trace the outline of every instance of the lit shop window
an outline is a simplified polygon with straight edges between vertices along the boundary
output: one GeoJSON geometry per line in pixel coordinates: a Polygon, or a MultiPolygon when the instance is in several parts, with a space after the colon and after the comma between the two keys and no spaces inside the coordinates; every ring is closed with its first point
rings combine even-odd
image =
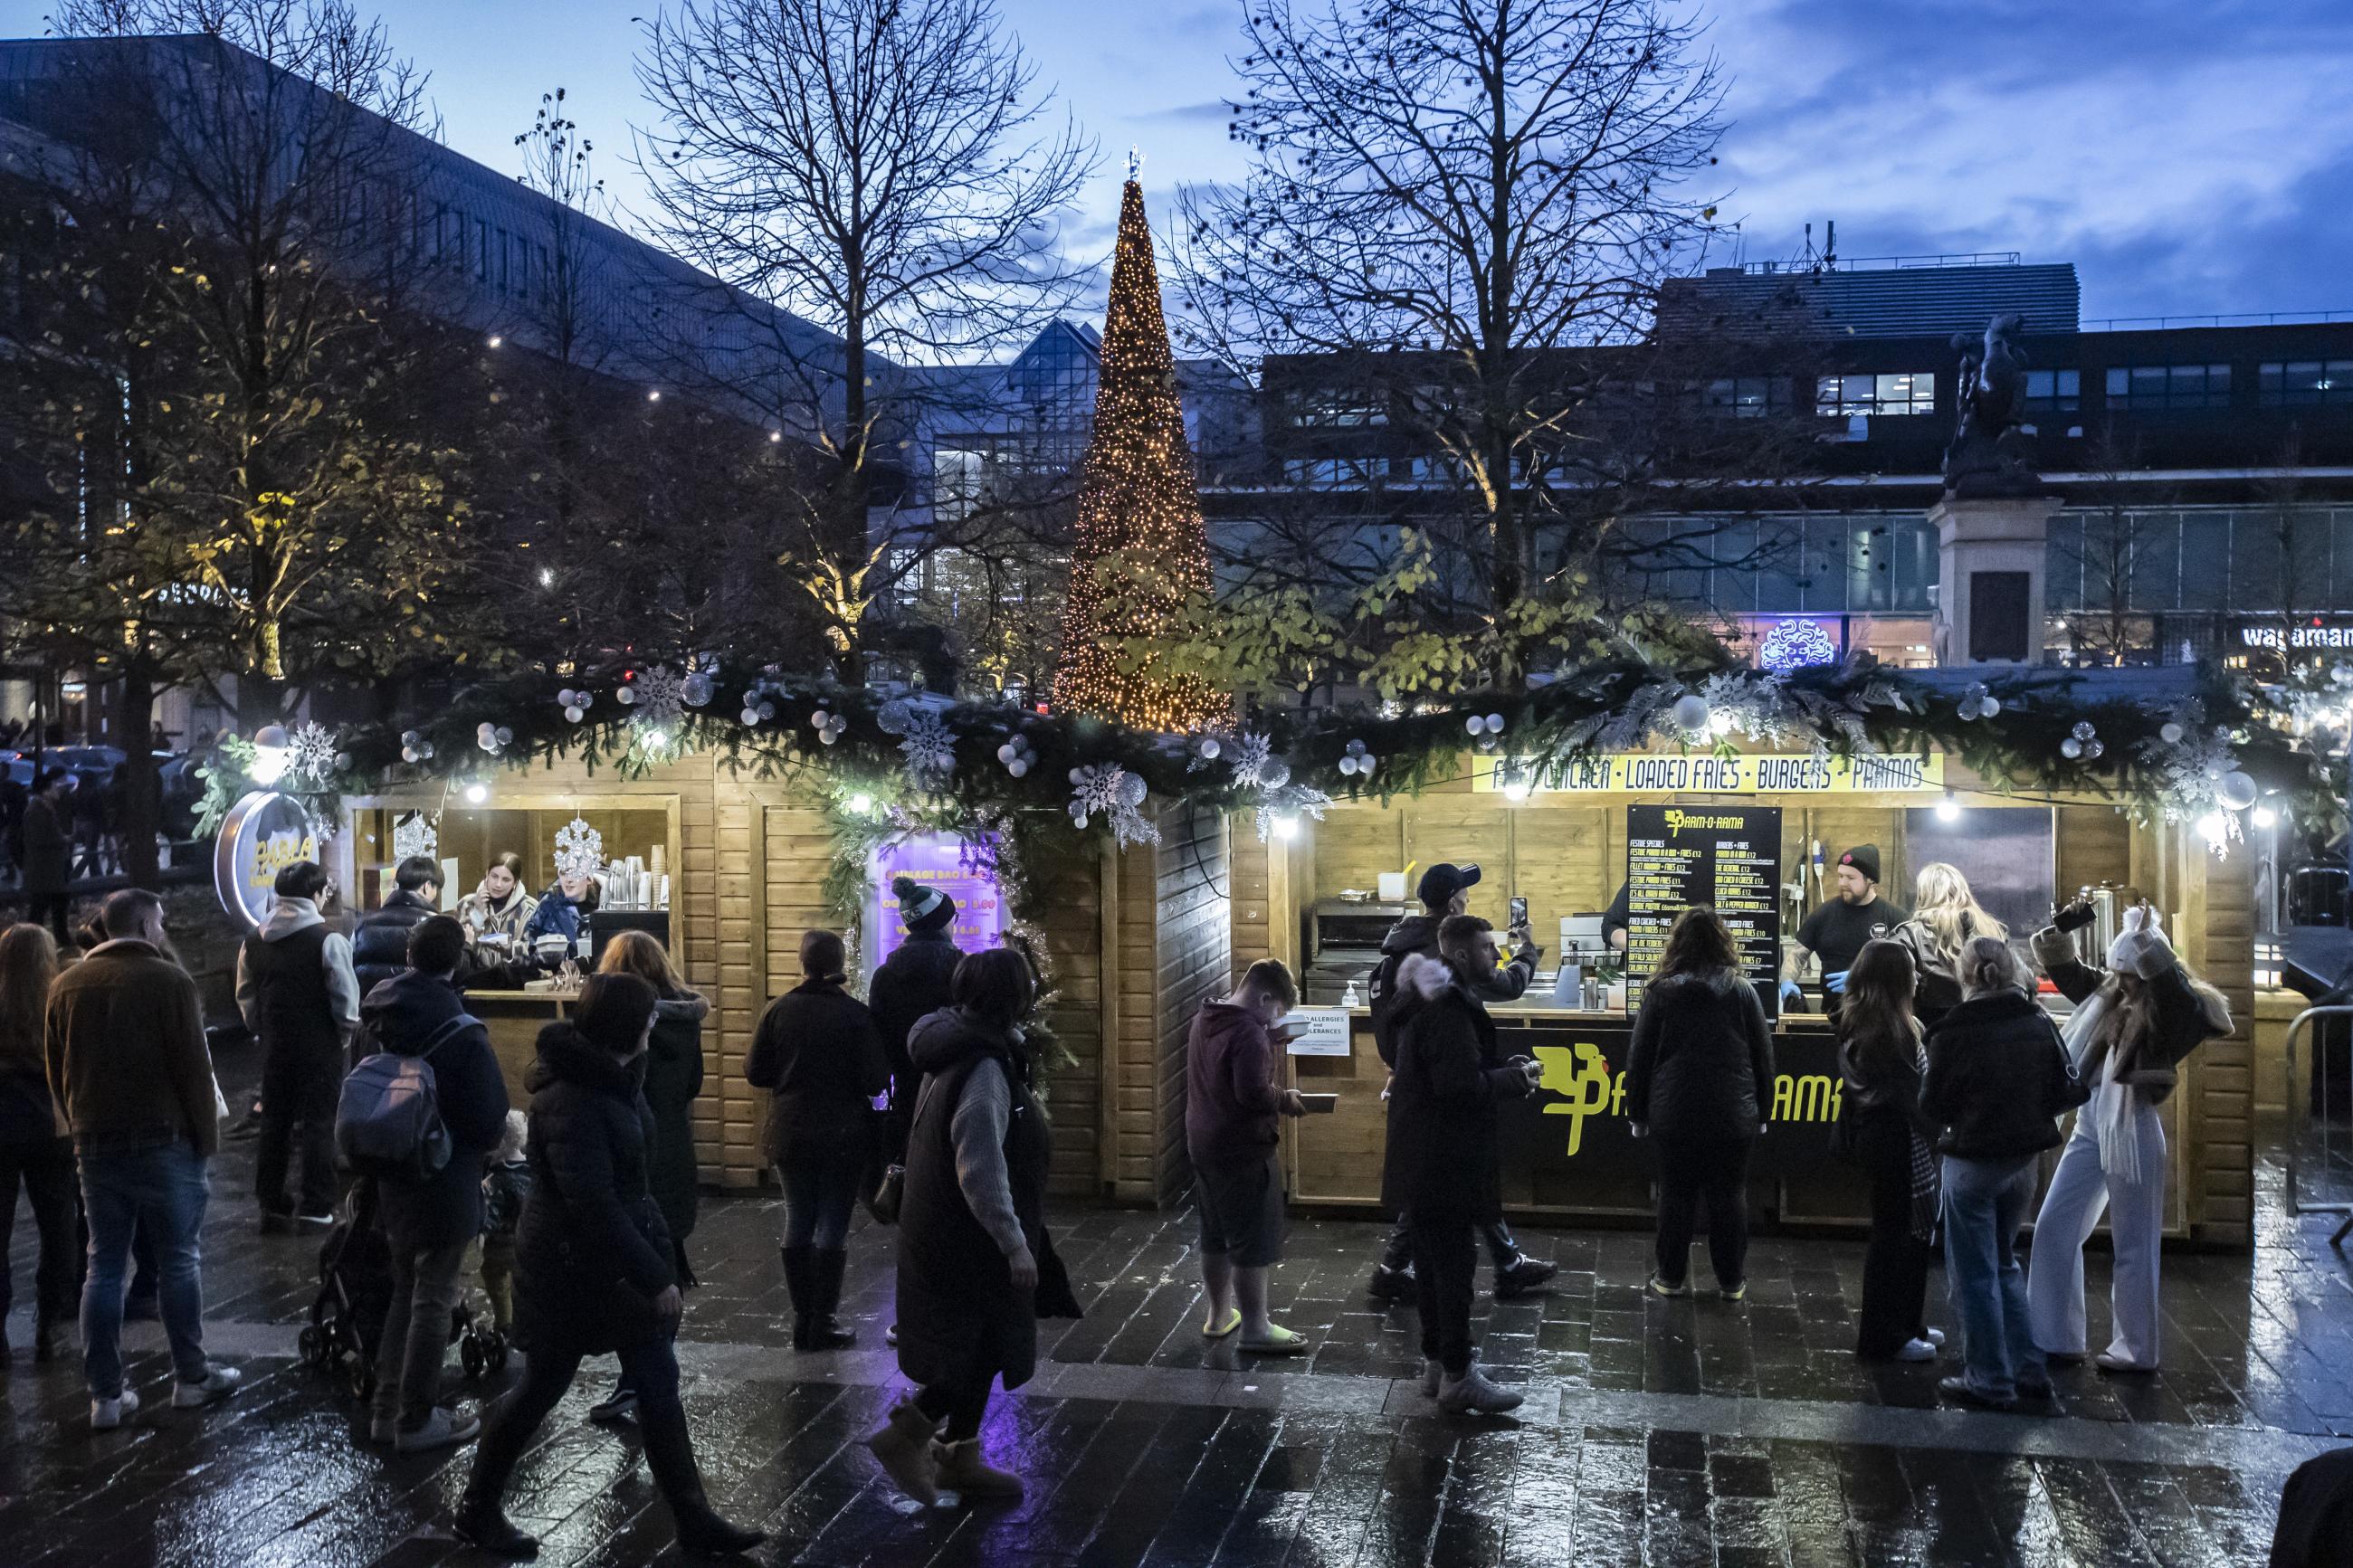
{"type": "Polygon", "coordinates": [[[1829,416],[1925,415],[1936,412],[1935,373],[1926,371],[1916,373],[1858,374],[1820,377],[1818,384],[1817,413],[1829,416]]]}

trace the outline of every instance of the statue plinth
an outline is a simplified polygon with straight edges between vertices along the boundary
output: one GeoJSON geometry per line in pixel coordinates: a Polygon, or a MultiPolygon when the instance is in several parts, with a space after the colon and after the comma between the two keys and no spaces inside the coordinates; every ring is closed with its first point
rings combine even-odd
{"type": "Polygon", "coordinates": [[[2046,578],[2049,521],[2063,505],[2061,497],[2046,493],[1972,493],[1957,489],[1947,493],[1926,512],[1938,532],[1940,574],[1934,644],[1938,666],[2036,665],[2042,660],[2046,639],[2046,578]]]}

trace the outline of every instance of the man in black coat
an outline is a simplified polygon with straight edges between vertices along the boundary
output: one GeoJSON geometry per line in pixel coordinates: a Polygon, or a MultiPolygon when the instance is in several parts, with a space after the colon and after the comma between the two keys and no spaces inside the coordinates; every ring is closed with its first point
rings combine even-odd
{"type": "Polygon", "coordinates": [[[406,1454],[468,1441],[479,1431],[479,1421],[436,1406],[451,1315],[462,1293],[460,1274],[469,1246],[481,1228],[480,1185],[484,1159],[501,1140],[510,1105],[504,1080],[483,1025],[466,1013],[454,982],[467,948],[465,928],[451,916],[433,915],[417,923],[407,940],[408,968],[372,990],[362,1006],[362,1029],[375,1049],[421,1058],[433,1074],[439,1113],[449,1138],[448,1159],[439,1171],[420,1180],[377,1177],[380,1218],[391,1257],[394,1289],[380,1342],[370,1436],[406,1454]]]}
{"type": "Polygon", "coordinates": [[[902,943],[877,968],[868,990],[871,1008],[892,1077],[883,1158],[888,1163],[901,1163],[921,1076],[913,1068],[909,1054],[908,1035],[918,1021],[950,1004],[951,980],[963,955],[950,934],[958,906],[942,890],[903,876],[893,879],[892,890],[906,933],[902,943]]]}
{"type": "Polygon", "coordinates": [[[74,775],[62,768],[52,768],[40,774],[18,826],[18,846],[22,860],[23,886],[28,900],[26,919],[32,923],[48,923],[60,948],[69,946],[68,921],[72,851],[69,800],[75,783],[74,775]]]}
{"type": "Polygon", "coordinates": [[[438,910],[441,871],[436,860],[418,854],[404,858],[395,869],[396,887],[379,909],[360,921],[352,937],[353,961],[360,994],[364,998],[380,984],[401,973],[407,965],[406,947],[413,930],[438,910]]]}
{"type": "MultiPolygon", "coordinates": [[[[1464,913],[1469,889],[1482,879],[1479,865],[1438,863],[1425,870],[1416,890],[1424,912],[1401,918],[1383,941],[1382,956],[1368,982],[1372,1032],[1384,1064],[1394,1068],[1399,999],[1398,972],[1407,957],[1439,958],[1439,927],[1447,917],[1464,913]]],[[[1497,1300],[1509,1300],[1538,1290],[1557,1272],[1557,1263],[1528,1257],[1518,1248],[1511,1229],[1499,1215],[1482,1231],[1493,1268],[1497,1300]]],[[[1377,1302],[1410,1300],[1415,1291],[1407,1216],[1400,1214],[1367,1289],[1377,1302]]],[[[1499,964],[1480,993],[1482,1002],[1514,1002],[1526,993],[1543,952],[1522,929],[1507,933],[1514,944],[1510,962],[1499,964]]]]}
{"type": "Polygon", "coordinates": [[[1385,1205],[1405,1215],[1412,1247],[1425,1364],[1424,1386],[1450,1414],[1500,1413],[1517,1407],[1523,1398],[1486,1381],[1475,1366],[1469,1323],[1477,1252],[1473,1230],[1501,1218],[1498,1103],[1532,1093],[1541,1074],[1536,1063],[1525,1056],[1504,1060],[1482,996],[1493,981],[1499,957],[1492,925],[1475,916],[1449,916],[1439,927],[1440,961],[1413,954],[1399,969],[1397,1058],[1389,1100],[1383,1195],[1385,1205]]]}

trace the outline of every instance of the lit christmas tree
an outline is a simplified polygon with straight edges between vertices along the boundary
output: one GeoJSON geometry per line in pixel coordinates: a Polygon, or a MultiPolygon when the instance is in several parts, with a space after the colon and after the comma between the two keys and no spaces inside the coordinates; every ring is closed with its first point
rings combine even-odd
{"type": "Polygon", "coordinates": [[[1144,205],[1132,162],[1124,196],[1101,354],[1100,378],[1092,433],[1081,468],[1071,576],[1053,701],[1067,711],[1114,719],[1134,727],[1164,732],[1198,731],[1229,721],[1229,700],[1203,679],[1161,668],[1148,646],[1183,633],[1182,618],[1208,599],[1211,573],[1192,456],[1187,446],[1144,205]]]}

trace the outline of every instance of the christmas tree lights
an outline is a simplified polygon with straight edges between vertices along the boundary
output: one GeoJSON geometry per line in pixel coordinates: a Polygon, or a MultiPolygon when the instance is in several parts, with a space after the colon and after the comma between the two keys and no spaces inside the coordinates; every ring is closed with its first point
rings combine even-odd
{"type": "Polygon", "coordinates": [[[1229,701],[1204,679],[1164,667],[1151,647],[1182,632],[1181,619],[1207,603],[1210,585],[1208,547],[1140,187],[1132,176],[1124,187],[1101,356],[1100,378],[1092,433],[1081,468],[1071,576],[1053,701],[1064,712],[1113,719],[1140,730],[1188,733],[1222,725],[1229,719],[1229,701]]]}

